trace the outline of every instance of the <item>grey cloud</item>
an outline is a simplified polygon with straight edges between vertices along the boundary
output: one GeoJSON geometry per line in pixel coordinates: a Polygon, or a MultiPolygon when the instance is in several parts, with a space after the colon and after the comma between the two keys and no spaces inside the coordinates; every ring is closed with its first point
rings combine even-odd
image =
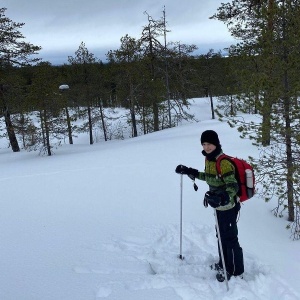
{"type": "Polygon", "coordinates": [[[225,26],[220,22],[208,20],[221,4],[222,0],[167,0],[163,3],[159,0],[61,0],[32,0],[28,1],[12,0],[2,0],[2,6],[7,8],[6,15],[14,21],[26,23],[21,30],[28,41],[36,45],[42,46],[41,57],[53,63],[59,61],[67,62],[67,57],[75,52],[82,41],[86,43],[87,48],[102,60],[105,60],[105,54],[110,50],[116,49],[122,36],[128,35],[139,39],[143,26],[147,25],[147,16],[142,12],[146,11],[155,19],[162,18],[163,5],[165,5],[168,27],[171,31],[168,36],[171,41],[189,44],[196,44],[199,48],[219,43],[223,44],[228,42],[227,47],[233,42],[225,26]]]}

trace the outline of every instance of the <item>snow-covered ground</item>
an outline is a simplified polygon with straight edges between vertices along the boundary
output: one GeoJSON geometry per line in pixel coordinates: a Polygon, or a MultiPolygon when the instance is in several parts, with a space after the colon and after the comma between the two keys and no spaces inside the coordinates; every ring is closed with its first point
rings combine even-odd
{"type": "Polygon", "coordinates": [[[215,235],[213,209],[203,207],[203,195],[207,188],[206,184],[198,181],[199,190],[195,193],[191,181],[185,177],[183,181],[183,236],[182,253],[186,258],[182,261],[177,257],[180,250],[180,176],[174,172],[176,166],[181,163],[202,170],[204,166],[204,159],[199,139],[202,131],[212,129],[218,132],[224,151],[228,154],[244,158],[257,155],[257,149],[247,140],[241,140],[237,131],[216,120],[210,120],[209,102],[203,99],[197,99],[191,108],[200,122],[193,123],[132,139],[104,142],[88,145],[88,136],[82,136],[75,140],[75,145],[64,145],[56,150],[53,156],[38,156],[37,152],[12,153],[1,141],[0,158],[1,171],[0,176],[1,195],[0,224],[0,300],[149,300],[207,300],[211,299],[252,300],[300,300],[300,243],[289,238],[290,233],[285,228],[286,220],[276,218],[270,213],[276,202],[267,204],[256,196],[243,204],[238,225],[240,242],[244,250],[245,270],[244,280],[232,278],[229,282],[229,292],[224,283],[216,282],[214,273],[209,269],[209,265],[217,260],[217,241],[215,235]]]}

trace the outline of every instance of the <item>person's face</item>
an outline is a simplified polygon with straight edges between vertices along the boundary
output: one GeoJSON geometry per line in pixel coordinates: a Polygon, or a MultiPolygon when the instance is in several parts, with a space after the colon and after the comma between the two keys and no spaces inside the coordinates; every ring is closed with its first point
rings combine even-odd
{"type": "Polygon", "coordinates": [[[216,148],[216,146],[212,144],[206,142],[202,144],[203,148],[204,151],[209,154],[215,150],[216,148]]]}

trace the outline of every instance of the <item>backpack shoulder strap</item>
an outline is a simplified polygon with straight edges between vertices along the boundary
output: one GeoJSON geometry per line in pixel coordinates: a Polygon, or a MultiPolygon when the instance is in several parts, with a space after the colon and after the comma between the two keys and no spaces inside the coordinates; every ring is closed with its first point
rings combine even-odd
{"type": "Polygon", "coordinates": [[[230,156],[223,153],[217,158],[216,163],[216,165],[217,173],[219,177],[222,177],[221,170],[221,162],[224,158],[225,159],[232,163],[232,160],[230,156]]]}

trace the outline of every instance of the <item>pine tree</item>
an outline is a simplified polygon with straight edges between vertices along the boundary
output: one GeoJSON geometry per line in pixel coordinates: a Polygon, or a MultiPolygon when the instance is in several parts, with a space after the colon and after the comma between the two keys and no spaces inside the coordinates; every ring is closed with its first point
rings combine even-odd
{"type": "Polygon", "coordinates": [[[142,85],[141,79],[143,75],[141,59],[141,50],[139,41],[127,35],[121,38],[121,45],[119,49],[114,51],[110,51],[107,55],[109,61],[117,64],[116,71],[117,91],[121,98],[128,101],[129,105],[130,115],[130,122],[132,126],[132,136],[137,137],[138,133],[136,115],[136,108],[138,104],[140,92],[142,85]]]}
{"type": "Polygon", "coordinates": [[[163,62],[164,52],[164,47],[158,38],[164,36],[165,28],[165,23],[163,19],[158,20],[154,20],[146,11],[145,13],[148,19],[148,24],[143,27],[142,34],[140,40],[143,53],[144,60],[148,66],[148,70],[150,77],[150,89],[157,92],[147,96],[151,98],[151,102],[153,114],[153,130],[158,132],[159,128],[159,105],[162,100],[162,95],[165,95],[163,83],[160,79],[163,75],[159,66],[159,62],[163,62]]]}
{"type": "Polygon", "coordinates": [[[93,86],[95,82],[95,74],[92,69],[92,65],[96,64],[97,60],[94,56],[94,54],[89,51],[85,45],[82,41],[80,45],[76,52],[74,57],[70,56],[68,58],[69,63],[74,67],[73,81],[77,88],[79,97],[80,97],[82,102],[84,102],[87,108],[88,119],[87,128],[88,126],[90,144],[92,145],[94,143],[93,134],[93,125],[92,104],[95,97],[93,86]]]}
{"type": "Polygon", "coordinates": [[[36,58],[32,58],[32,55],[36,54],[41,48],[24,41],[24,37],[20,30],[24,25],[24,23],[13,22],[12,20],[5,16],[6,8],[0,8],[0,73],[1,77],[0,86],[0,103],[6,124],[6,128],[12,149],[15,152],[21,151],[20,150],[12,121],[10,103],[8,100],[7,94],[11,92],[12,86],[6,82],[6,78],[9,74],[13,66],[18,66],[18,67],[34,63],[39,60],[36,58]]]}
{"type": "Polygon", "coordinates": [[[40,121],[40,126],[39,130],[41,138],[36,144],[41,144],[40,153],[45,153],[50,157],[52,154],[52,149],[55,143],[59,143],[62,138],[66,135],[66,123],[64,117],[64,102],[59,94],[59,88],[60,78],[57,69],[53,68],[50,63],[46,62],[38,64],[34,69],[32,83],[29,88],[30,89],[29,100],[38,113],[38,117],[40,121]]]}
{"type": "MultiPolygon", "coordinates": [[[[266,200],[270,200],[274,194],[278,197],[278,205],[274,212],[282,217],[282,210],[288,209],[288,221],[293,222],[288,227],[292,228],[293,236],[296,240],[300,238],[299,208],[300,190],[298,182],[299,178],[300,163],[296,158],[299,152],[299,129],[300,113],[298,101],[300,81],[298,75],[300,64],[299,54],[300,36],[300,22],[299,17],[300,5],[297,1],[289,0],[278,0],[258,1],[240,0],[222,5],[214,17],[226,23],[234,36],[243,40],[234,47],[236,55],[246,54],[258,62],[256,75],[258,80],[252,83],[244,77],[245,83],[253,93],[254,98],[249,101],[257,104],[258,111],[262,117],[262,124],[255,128],[257,132],[256,136],[251,134],[258,144],[262,145],[260,158],[256,162],[256,168],[259,176],[263,181],[263,194],[266,200]],[[257,103],[257,94],[259,94],[259,102],[257,103]]],[[[246,133],[254,127],[245,125],[240,128],[246,133]]]]}

